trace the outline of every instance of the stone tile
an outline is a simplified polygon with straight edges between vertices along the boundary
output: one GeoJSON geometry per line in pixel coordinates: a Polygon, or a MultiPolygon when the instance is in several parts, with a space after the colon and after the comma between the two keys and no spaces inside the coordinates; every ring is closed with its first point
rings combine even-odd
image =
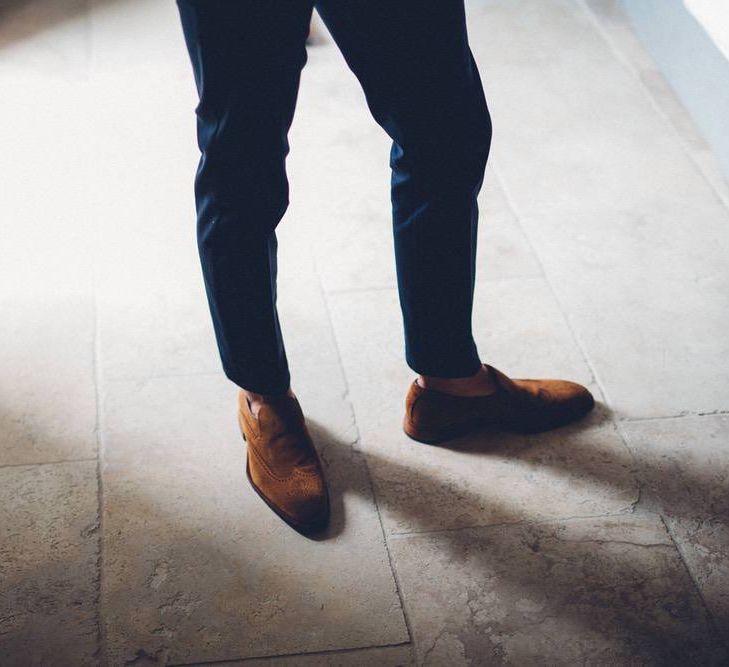
{"type": "Polygon", "coordinates": [[[201,279],[198,291],[183,292],[156,288],[147,292],[123,291],[102,293],[98,299],[101,378],[107,381],[151,377],[220,372],[220,364],[210,316],[201,279]]]}
{"type": "Polygon", "coordinates": [[[652,514],[538,524],[451,531],[392,539],[390,545],[414,636],[418,665],[510,664],[523,665],[564,664],[721,664],[727,657],[714,634],[701,601],[660,519],[652,514]]]}
{"type": "Polygon", "coordinates": [[[727,343],[723,333],[728,325],[726,256],[729,251],[729,214],[687,152],[670,123],[656,109],[636,76],[621,62],[579,3],[531,1],[517,4],[506,2],[471,3],[469,21],[476,59],[483,68],[496,128],[494,155],[503,184],[559,298],[596,369],[611,405],[622,415],[629,417],[661,416],[726,409],[727,343]],[[674,392],[673,388],[688,378],[694,381],[690,391],[674,392]]]}
{"type": "Polygon", "coordinates": [[[363,461],[343,435],[350,420],[341,401],[313,409],[316,393],[298,392],[327,469],[333,497],[333,520],[330,536],[322,541],[307,540],[281,522],[252,491],[245,477],[245,451],[235,423],[235,388],[219,377],[200,377],[112,383],[106,400],[104,468],[105,575],[104,604],[107,642],[112,665],[144,654],[177,663],[359,647],[406,641],[407,635],[363,461]],[[332,418],[323,419],[326,406],[332,418]]]}
{"type": "Polygon", "coordinates": [[[729,440],[729,416],[718,415],[665,420],[655,420],[623,423],[621,427],[639,463],[640,474],[645,484],[645,502],[650,508],[662,513],[687,564],[718,624],[722,635],[729,638],[729,456],[726,445],[729,440]]]}
{"type": "Polygon", "coordinates": [[[350,405],[344,401],[345,387],[323,301],[311,260],[291,244],[283,244],[283,254],[293,253],[292,262],[282,262],[281,320],[287,335],[287,348],[295,388],[328,471],[333,501],[333,521],[329,539],[310,542],[287,527],[258,499],[245,478],[245,450],[235,422],[235,387],[218,374],[110,383],[104,411],[104,460],[107,584],[104,594],[109,652],[111,662],[149,655],[173,663],[361,647],[406,641],[407,635],[364,463],[352,444],[356,436],[350,405]],[[352,553],[367,553],[365,563],[352,553]],[[179,409],[194,419],[180,419],[179,409]],[[351,607],[352,595],[360,602],[351,607]]]}
{"type": "Polygon", "coordinates": [[[0,591],[0,663],[8,667],[31,665],[97,665],[98,527],[96,461],[36,466],[0,467],[0,570],[3,576],[0,591]]]}
{"type": "MultiPolygon", "coordinates": [[[[412,647],[408,646],[384,647],[378,647],[361,650],[343,651],[302,655],[274,657],[215,663],[221,667],[233,667],[237,665],[242,665],[246,667],[257,666],[290,667],[294,666],[335,667],[368,667],[372,665],[380,665],[384,667],[403,667],[415,664],[412,654],[412,647]]],[[[193,667],[203,667],[203,665],[198,665],[193,667]]]]}
{"type": "Polygon", "coordinates": [[[0,413],[0,465],[76,460],[96,456],[96,403],[94,381],[94,310],[92,296],[48,290],[44,293],[20,293],[14,296],[0,293],[0,341],[0,368],[0,393],[3,398],[0,413]]]}
{"type": "Polygon", "coordinates": [[[491,169],[487,169],[486,177],[478,200],[479,206],[479,237],[477,249],[477,279],[497,279],[541,276],[541,268],[527,239],[520,228],[496,174],[491,169]]]}
{"type": "MultiPolygon", "coordinates": [[[[478,434],[458,439],[448,447],[431,447],[410,441],[401,430],[405,391],[415,375],[402,361],[402,338],[396,293],[390,290],[330,296],[336,333],[361,436],[361,445],[372,473],[385,526],[390,533],[413,532],[436,529],[629,511],[638,499],[638,489],[632,473],[632,461],[620,437],[602,409],[582,423],[537,436],[478,434]]],[[[558,308],[540,279],[481,283],[479,306],[474,319],[481,353],[498,367],[515,376],[566,377],[589,383],[589,372],[573,344],[558,308]]]]}

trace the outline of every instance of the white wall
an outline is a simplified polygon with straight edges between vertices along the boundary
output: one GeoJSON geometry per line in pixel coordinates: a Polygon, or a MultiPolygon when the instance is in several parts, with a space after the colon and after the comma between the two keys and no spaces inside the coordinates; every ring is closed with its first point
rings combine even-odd
{"type": "Polygon", "coordinates": [[[653,56],[665,77],[672,86],[717,157],[727,180],[729,181],[729,0],[618,0],[637,33],[653,56]]]}
{"type": "Polygon", "coordinates": [[[716,45],[729,60],[729,0],[683,0],[686,6],[716,45]]]}

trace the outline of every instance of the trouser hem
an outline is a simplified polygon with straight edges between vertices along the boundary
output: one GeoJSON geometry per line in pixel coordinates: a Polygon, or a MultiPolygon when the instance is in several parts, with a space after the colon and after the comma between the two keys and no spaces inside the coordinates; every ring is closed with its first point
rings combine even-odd
{"type": "Polygon", "coordinates": [[[408,355],[406,358],[407,365],[414,371],[420,375],[427,376],[449,378],[463,378],[472,376],[478,372],[482,365],[480,359],[477,355],[469,359],[460,361],[438,360],[431,360],[423,361],[414,359],[408,355]]]}
{"type": "Polygon", "coordinates": [[[254,377],[225,370],[225,376],[241,389],[254,393],[266,395],[282,395],[287,393],[290,387],[290,376],[288,373],[278,376],[273,374],[267,377],[254,377]]]}

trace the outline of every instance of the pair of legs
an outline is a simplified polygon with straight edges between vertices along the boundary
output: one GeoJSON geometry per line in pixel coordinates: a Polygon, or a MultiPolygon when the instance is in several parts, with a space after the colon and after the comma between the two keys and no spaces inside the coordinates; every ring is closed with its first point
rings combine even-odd
{"type": "Polygon", "coordinates": [[[201,158],[195,180],[198,243],[205,285],[224,370],[228,378],[254,396],[279,395],[290,391],[290,375],[276,307],[277,240],[275,230],[290,201],[285,162],[289,149],[287,134],[293,119],[301,71],[307,60],[305,43],[314,5],[362,86],[371,114],[393,140],[390,153],[392,217],[398,286],[404,326],[406,362],[431,385],[459,387],[460,378],[484,385],[484,373],[471,330],[478,214],[477,196],[482,184],[491,138],[490,118],[478,70],[468,44],[463,0],[424,2],[413,0],[177,0],[200,100],[196,110],[201,158]]]}

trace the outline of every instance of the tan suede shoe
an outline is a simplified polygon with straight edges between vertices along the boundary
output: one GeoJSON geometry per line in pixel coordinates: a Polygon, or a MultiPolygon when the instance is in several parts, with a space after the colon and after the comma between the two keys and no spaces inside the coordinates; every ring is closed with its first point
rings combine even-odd
{"type": "Polygon", "coordinates": [[[329,519],[329,495],[321,461],[306,426],[304,415],[296,398],[283,396],[261,406],[257,416],[252,413],[245,395],[241,390],[239,394],[239,422],[243,436],[247,443],[247,476],[255,491],[285,522],[303,534],[309,534],[325,528],[329,519]]]}
{"type": "Polygon", "coordinates": [[[484,364],[485,368],[490,371],[497,385],[497,391],[487,396],[467,397],[457,396],[421,387],[415,380],[411,385],[406,398],[406,410],[403,427],[406,434],[417,441],[429,444],[435,444],[458,437],[476,429],[490,429],[530,433],[544,431],[561,426],[581,418],[593,408],[594,400],[590,392],[582,385],[564,380],[512,380],[496,369],[484,364]]]}

